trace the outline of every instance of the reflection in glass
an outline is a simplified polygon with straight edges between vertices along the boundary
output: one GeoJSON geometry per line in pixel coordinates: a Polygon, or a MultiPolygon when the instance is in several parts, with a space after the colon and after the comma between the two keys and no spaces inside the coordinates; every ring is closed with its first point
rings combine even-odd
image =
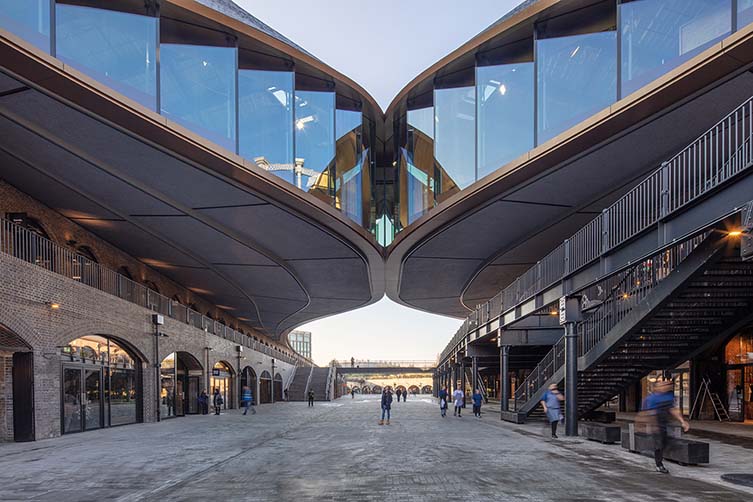
{"type": "Polygon", "coordinates": [[[236,48],[161,43],[160,48],[160,75],[161,113],[169,119],[182,124],[186,127],[228,149],[235,151],[236,48]]]}
{"type": "Polygon", "coordinates": [[[253,70],[240,70],[238,74],[239,86],[239,152],[243,157],[252,160],[262,157],[270,164],[280,164],[290,166],[271,171],[276,175],[294,184],[293,161],[293,90],[294,74],[290,72],[253,70]]]}
{"type": "Polygon", "coordinates": [[[538,144],[544,142],[612,104],[616,98],[616,32],[612,31],[539,40],[536,41],[538,79],[537,86],[538,103],[537,107],[538,127],[538,144]]]}
{"type": "Polygon", "coordinates": [[[477,67],[478,127],[478,177],[480,178],[496,170],[534,147],[534,134],[533,63],[519,63],[502,65],[477,67]]]}
{"type": "Polygon", "coordinates": [[[176,363],[176,354],[172,353],[163,359],[160,370],[161,376],[160,401],[160,414],[161,418],[171,417],[176,415],[175,408],[176,363]]]}
{"type": "Polygon", "coordinates": [[[737,28],[740,29],[745,26],[753,22],[753,0],[738,0],[737,28]]]}
{"type": "Polygon", "coordinates": [[[407,140],[405,149],[401,152],[400,161],[400,171],[401,181],[400,185],[401,219],[405,225],[411,224],[435,205],[435,199],[438,188],[435,183],[439,182],[438,171],[435,166],[434,157],[434,107],[425,108],[407,111],[407,140]]]}
{"type": "Polygon", "coordinates": [[[50,52],[50,0],[0,0],[0,27],[22,38],[48,53],[50,52]]]}
{"type": "Polygon", "coordinates": [[[84,404],[85,416],[85,429],[88,430],[99,428],[102,426],[101,418],[102,410],[102,402],[100,369],[95,370],[84,370],[84,376],[86,400],[84,404]]]}
{"type": "Polygon", "coordinates": [[[362,131],[363,117],[360,111],[336,109],[336,158],[335,167],[336,171],[335,186],[335,206],[356,223],[363,226],[364,222],[364,215],[368,212],[368,207],[364,207],[364,202],[369,203],[369,196],[368,170],[364,171],[364,167],[368,168],[367,157],[368,153],[362,143],[362,131]]]}
{"type": "Polygon", "coordinates": [[[731,30],[732,18],[731,0],[637,0],[620,4],[620,19],[622,34],[622,95],[626,96],[702,51],[715,41],[729,34],[731,30]]]}
{"type": "Polygon", "coordinates": [[[82,431],[81,408],[81,370],[77,368],[64,368],[63,373],[63,433],[78,432],[82,431]]]}
{"type": "Polygon", "coordinates": [[[296,177],[295,183],[298,187],[315,195],[326,202],[331,203],[334,185],[331,180],[334,173],[335,143],[335,92],[297,91],[295,95],[295,158],[303,160],[303,168],[296,177]]]}
{"type": "Polygon", "coordinates": [[[110,375],[109,397],[110,415],[110,425],[119,425],[133,423],[137,422],[136,411],[136,371],[131,369],[112,368],[110,375]]]}
{"type": "Polygon", "coordinates": [[[83,71],[112,88],[152,109],[156,109],[156,61],[157,19],[153,17],[102,9],[63,4],[58,3],[56,7],[56,54],[59,59],[83,71]]]}
{"type": "Polygon", "coordinates": [[[472,184],[475,180],[475,87],[459,87],[446,89],[435,89],[434,94],[435,121],[434,138],[434,156],[439,166],[441,176],[438,182],[439,193],[446,194],[456,187],[462,189],[472,184]]]}

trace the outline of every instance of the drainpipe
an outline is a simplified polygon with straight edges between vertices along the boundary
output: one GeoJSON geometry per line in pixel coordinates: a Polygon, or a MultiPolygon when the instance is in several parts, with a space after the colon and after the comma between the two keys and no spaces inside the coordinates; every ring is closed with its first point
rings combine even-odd
{"type": "Polygon", "coordinates": [[[164,325],[164,317],[160,314],[152,314],[152,322],[155,327],[154,340],[155,338],[154,351],[155,385],[155,398],[156,410],[155,408],[157,422],[161,421],[160,398],[160,382],[161,378],[160,371],[161,362],[159,352],[159,339],[162,335],[159,330],[160,326],[164,325]]]}

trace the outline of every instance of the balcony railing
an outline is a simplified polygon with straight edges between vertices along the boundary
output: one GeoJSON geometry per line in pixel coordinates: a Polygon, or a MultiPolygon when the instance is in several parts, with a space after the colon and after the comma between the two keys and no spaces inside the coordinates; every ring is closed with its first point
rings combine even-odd
{"type": "Polygon", "coordinates": [[[433,369],[436,365],[436,361],[432,360],[363,360],[359,359],[351,362],[350,360],[339,360],[335,361],[336,366],[344,368],[357,367],[361,369],[368,368],[413,368],[423,370],[433,369]]]}
{"type": "MultiPolygon", "coordinates": [[[[545,291],[549,288],[650,228],[661,220],[699,199],[748,168],[753,160],[753,97],[747,100],[679,153],[667,161],[593,220],[557,247],[488,302],[492,319],[545,291]]],[[[472,313],[441,354],[440,361],[444,360],[474,325],[478,310],[472,313]]]]}
{"type": "Polygon", "coordinates": [[[291,364],[302,364],[306,361],[300,357],[292,357],[249,336],[197,312],[85,257],[57,244],[42,236],[6,219],[0,219],[0,252],[10,255],[99,290],[151,310],[251,349],[291,364]]]}

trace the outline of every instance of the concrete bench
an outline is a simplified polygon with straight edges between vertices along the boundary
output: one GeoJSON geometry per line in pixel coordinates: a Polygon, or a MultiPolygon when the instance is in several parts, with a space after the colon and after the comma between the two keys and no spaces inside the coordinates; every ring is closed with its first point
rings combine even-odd
{"type": "Polygon", "coordinates": [[[597,441],[607,445],[621,441],[621,427],[618,425],[613,425],[596,422],[582,422],[579,426],[579,434],[587,439],[597,441]]]}
{"type": "Polygon", "coordinates": [[[595,422],[608,423],[612,423],[616,421],[616,412],[612,411],[595,410],[587,413],[583,418],[583,420],[595,422]]]}
{"type": "MultiPolygon", "coordinates": [[[[709,444],[705,442],[673,437],[668,437],[664,451],[664,455],[665,459],[673,461],[683,465],[709,464],[709,444]]],[[[636,432],[632,432],[633,438],[631,442],[631,431],[623,431],[621,438],[621,446],[631,452],[645,454],[652,457],[654,449],[654,439],[652,435],[646,433],[636,432]]]]}

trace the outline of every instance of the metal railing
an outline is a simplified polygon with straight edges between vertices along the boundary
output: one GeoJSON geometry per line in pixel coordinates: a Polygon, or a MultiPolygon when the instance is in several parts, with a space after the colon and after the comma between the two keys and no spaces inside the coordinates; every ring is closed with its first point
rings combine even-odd
{"type": "MultiPolygon", "coordinates": [[[[709,234],[703,234],[663,250],[641,261],[607,277],[590,287],[588,291],[601,291],[603,298],[597,299],[599,305],[591,312],[586,314],[584,320],[577,325],[578,343],[578,357],[584,356],[592,349],[623,319],[653,291],[655,287],[670,275],[709,234]]],[[[539,391],[542,387],[564,365],[565,351],[565,337],[563,336],[516,389],[514,395],[514,411],[518,410],[539,391]]]]}
{"type": "Polygon", "coordinates": [[[367,368],[414,368],[424,370],[433,369],[436,365],[436,361],[432,360],[364,360],[358,359],[351,362],[351,360],[338,360],[333,362],[339,367],[344,368],[358,368],[362,369],[367,368]]]}
{"type": "MultiPolygon", "coordinates": [[[[492,311],[499,308],[500,313],[507,312],[581,269],[650,228],[658,222],[702,197],[751,166],[753,159],[753,97],[751,97],[647,177],[593,220],[556,248],[490,300],[492,311]]],[[[468,332],[464,325],[465,332],[456,334],[441,354],[440,361],[444,360],[468,332]]],[[[468,318],[475,316],[475,311],[468,318]]]]}
{"type": "Polygon", "coordinates": [[[275,348],[256,340],[250,335],[235,330],[160,294],[153,290],[64,247],[26,228],[5,219],[0,219],[0,252],[4,253],[99,290],[195,327],[199,329],[291,364],[296,364],[305,361],[299,356],[291,356],[275,348]]]}

